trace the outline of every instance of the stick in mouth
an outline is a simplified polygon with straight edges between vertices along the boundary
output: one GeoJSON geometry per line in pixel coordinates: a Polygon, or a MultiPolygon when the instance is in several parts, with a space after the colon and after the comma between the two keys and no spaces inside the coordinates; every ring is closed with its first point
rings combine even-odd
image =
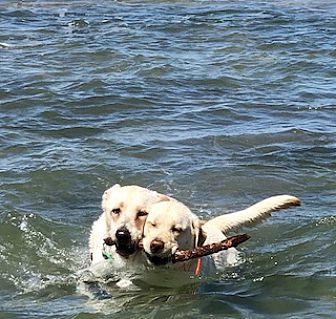
{"type": "Polygon", "coordinates": [[[173,254],[171,259],[172,263],[186,261],[191,259],[198,258],[213,254],[221,251],[226,250],[232,247],[236,247],[240,244],[248,240],[250,236],[246,234],[236,235],[228,238],[219,242],[214,243],[195,248],[190,250],[178,250],[173,254]]]}
{"type": "MultiPolygon", "coordinates": [[[[240,244],[250,239],[250,236],[246,234],[238,235],[229,237],[221,241],[199,247],[189,250],[177,250],[171,257],[171,262],[173,263],[187,261],[191,259],[199,258],[219,252],[233,247],[237,247],[240,244]]],[[[116,244],[110,237],[104,238],[104,243],[109,246],[116,244]]],[[[142,245],[141,243],[139,248],[143,249],[142,245]]]]}

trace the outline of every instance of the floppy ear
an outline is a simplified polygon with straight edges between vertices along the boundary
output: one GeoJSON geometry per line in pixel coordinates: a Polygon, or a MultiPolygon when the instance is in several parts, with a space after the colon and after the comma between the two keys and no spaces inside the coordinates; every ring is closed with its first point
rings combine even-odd
{"type": "Polygon", "coordinates": [[[207,237],[207,236],[206,232],[202,229],[202,224],[203,226],[204,222],[199,220],[197,217],[196,219],[194,219],[192,223],[194,234],[194,247],[199,247],[203,245],[207,237]]]}
{"type": "Polygon", "coordinates": [[[104,212],[106,209],[106,203],[108,200],[112,192],[117,189],[121,187],[119,184],[115,184],[115,185],[111,187],[104,192],[102,196],[102,203],[101,205],[104,212]]]}
{"type": "Polygon", "coordinates": [[[159,202],[164,201],[170,201],[171,199],[172,198],[168,196],[157,192],[156,191],[152,191],[153,193],[159,201],[159,202]]]}

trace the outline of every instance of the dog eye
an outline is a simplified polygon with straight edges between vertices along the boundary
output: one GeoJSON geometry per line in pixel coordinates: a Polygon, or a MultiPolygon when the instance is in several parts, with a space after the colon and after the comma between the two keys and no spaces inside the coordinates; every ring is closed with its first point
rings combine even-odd
{"type": "Polygon", "coordinates": [[[148,214],[148,212],[140,210],[139,212],[138,210],[137,217],[141,217],[149,215],[148,214]]]}
{"type": "Polygon", "coordinates": [[[171,230],[172,232],[177,233],[181,233],[183,231],[182,228],[178,227],[172,227],[171,230]]]}
{"type": "Polygon", "coordinates": [[[121,210],[120,208],[116,208],[111,210],[112,213],[117,215],[120,214],[121,210]]]}

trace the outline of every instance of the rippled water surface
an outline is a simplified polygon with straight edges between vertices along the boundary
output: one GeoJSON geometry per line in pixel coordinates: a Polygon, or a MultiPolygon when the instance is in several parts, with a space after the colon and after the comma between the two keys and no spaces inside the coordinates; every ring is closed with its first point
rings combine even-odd
{"type": "Polygon", "coordinates": [[[0,318],[193,318],[335,318],[336,308],[336,103],[336,3],[332,1],[185,1],[89,1],[25,1],[3,0],[0,4],[0,287],[0,318]],[[267,196],[286,193],[301,197],[303,206],[278,213],[267,222],[249,231],[252,238],[241,248],[244,262],[202,285],[198,291],[146,288],[131,292],[115,291],[112,299],[98,300],[82,293],[77,274],[88,264],[87,240],[91,224],[100,213],[100,201],[103,191],[114,183],[142,185],[173,196],[183,201],[198,215],[208,218],[243,208],[267,196]]]}

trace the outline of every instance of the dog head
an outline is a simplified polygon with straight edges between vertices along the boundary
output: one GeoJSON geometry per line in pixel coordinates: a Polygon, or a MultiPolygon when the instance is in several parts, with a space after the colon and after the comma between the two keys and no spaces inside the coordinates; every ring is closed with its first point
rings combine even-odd
{"type": "Polygon", "coordinates": [[[168,201],[157,203],[151,206],[145,225],[143,243],[144,250],[148,258],[153,264],[158,265],[167,264],[171,259],[172,254],[174,254],[177,249],[185,250],[195,248],[203,243],[205,239],[205,235],[202,231],[199,219],[182,203],[172,199],[168,201]]]}
{"type": "Polygon", "coordinates": [[[117,253],[124,257],[128,257],[137,251],[139,242],[142,238],[144,225],[150,208],[152,205],[163,200],[168,200],[169,197],[151,190],[137,186],[121,186],[117,184],[104,192],[102,199],[102,208],[105,215],[106,225],[106,235],[115,244],[117,253]]]}

